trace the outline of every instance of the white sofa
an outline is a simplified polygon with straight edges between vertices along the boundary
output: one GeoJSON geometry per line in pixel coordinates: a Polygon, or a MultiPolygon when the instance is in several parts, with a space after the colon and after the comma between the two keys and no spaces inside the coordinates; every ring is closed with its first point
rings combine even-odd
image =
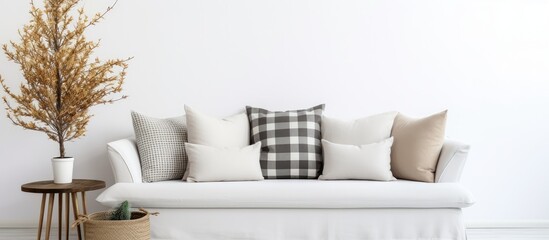
{"type": "Polygon", "coordinates": [[[469,146],[455,141],[445,140],[436,171],[436,183],[426,183],[400,180],[388,182],[343,180],[335,181],[309,180],[273,180],[242,182],[189,183],[181,181],[170,181],[151,183],[142,183],[140,163],[135,142],[130,138],[108,143],[108,151],[116,182],[98,197],[97,201],[106,206],[113,207],[125,200],[130,201],[134,207],[143,207],[151,211],[158,211],[160,215],[151,219],[152,239],[247,239],[276,240],[309,239],[313,240],[332,239],[354,240],[360,239],[467,239],[462,216],[462,208],[471,206],[474,202],[471,193],[458,183],[467,157],[469,146]]]}

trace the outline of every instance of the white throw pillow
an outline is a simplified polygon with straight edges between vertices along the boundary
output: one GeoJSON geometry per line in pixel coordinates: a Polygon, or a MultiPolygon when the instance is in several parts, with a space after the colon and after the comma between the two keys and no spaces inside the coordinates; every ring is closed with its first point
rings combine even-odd
{"type": "MultiPolygon", "coordinates": [[[[189,143],[202,145],[222,148],[225,147],[236,147],[238,148],[248,146],[250,143],[250,136],[249,121],[246,113],[245,112],[222,119],[210,116],[197,111],[186,105],[185,106],[187,129],[187,137],[189,143]]],[[[187,167],[182,180],[186,180],[189,173],[190,166],[187,167]]]]}
{"type": "Polygon", "coordinates": [[[187,181],[192,182],[230,181],[260,180],[264,179],[259,162],[261,143],[259,142],[255,144],[241,148],[235,147],[225,147],[221,148],[188,143],[185,144],[186,149],[189,161],[189,169],[187,181]]]}
{"type": "Polygon", "coordinates": [[[349,121],[332,118],[323,116],[321,128],[322,132],[322,138],[334,143],[344,144],[359,145],[367,144],[381,141],[391,137],[391,132],[394,120],[398,112],[388,112],[358,119],[349,121]]]}
{"type": "Polygon", "coordinates": [[[349,179],[377,180],[382,181],[386,181],[397,180],[392,176],[390,161],[391,148],[393,141],[393,137],[374,143],[362,145],[348,145],[333,143],[326,140],[322,140],[324,156],[324,166],[322,174],[319,178],[321,180],[349,179]]]}
{"type": "Polygon", "coordinates": [[[188,106],[185,106],[187,126],[188,138],[189,143],[197,144],[216,147],[242,147],[250,145],[250,135],[249,122],[246,112],[222,119],[210,116],[199,112],[188,106]]]}

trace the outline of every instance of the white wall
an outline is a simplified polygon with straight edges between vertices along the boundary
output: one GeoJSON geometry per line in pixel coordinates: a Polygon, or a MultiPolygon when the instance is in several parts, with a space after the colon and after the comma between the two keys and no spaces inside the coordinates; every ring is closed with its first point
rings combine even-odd
{"type": "MultiPolygon", "coordinates": [[[[368,1],[340,0],[239,0],[235,1],[213,0],[182,1],[178,0],[121,0],[105,21],[90,32],[89,37],[102,39],[102,47],[96,54],[102,58],[133,56],[124,90],[131,98],[113,105],[95,107],[87,136],[69,145],[68,152],[77,158],[74,177],[104,179],[110,184],[114,181],[106,158],[105,143],[133,134],[129,114],[132,109],[157,117],[165,117],[183,114],[183,104],[187,104],[219,116],[224,116],[241,110],[246,104],[278,110],[308,107],[320,103],[327,103],[326,114],[343,118],[358,117],[396,109],[408,114],[422,116],[449,108],[448,133],[450,137],[471,143],[472,148],[462,181],[476,196],[478,203],[466,211],[466,221],[534,221],[549,220],[549,160],[547,154],[549,119],[549,0],[463,0],[459,1],[419,0],[368,1]]],[[[20,192],[20,185],[26,182],[51,178],[49,158],[56,154],[56,145],[40,133],[22,130],[1,116],[0,121],[0,204],[0,222],[36,222],[40,196],[20,192]]],[[[0,0],[0,44],[17,39],[17,31],[28,19],[28,1],[0,0]]],[[[18,67],[1,56],[0,71],[12,87],[22,81],[18,67]]],[[[113,0],[83,1],[89,10],[97,11],[106,8],[113,0]]],[[[92,205],[93,210],[100,209],[98,205],[92,205]]]]}

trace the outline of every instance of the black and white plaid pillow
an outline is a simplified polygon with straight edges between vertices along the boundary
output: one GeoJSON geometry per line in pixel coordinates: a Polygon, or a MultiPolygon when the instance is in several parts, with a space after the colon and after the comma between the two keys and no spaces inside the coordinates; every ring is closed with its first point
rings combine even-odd
{"type": "Polygon", "coordinates": [[[277,179],[300,178],[305,179],[318,178],[322,169],[321,124],[322,113],[324,109],[324,104],[307,109],[287,111],[283,112],[272,112],[264,109],[247,106],[246,109],[250,122],[252,143],[261,142],[262,146],[260,160],[263,176],[268,179],[277,179]]]}
{"type": "Polygon", "coordinates": [[[137,146],[141,163],[143,182],[152,182],[176,179],[182,178],[187,165],[187,157],[184,144],[187,140],[187,129],[185,116],[166,119],[159,119],[146,116],[133,111],[131,114],[135,133],[137,146]]]}

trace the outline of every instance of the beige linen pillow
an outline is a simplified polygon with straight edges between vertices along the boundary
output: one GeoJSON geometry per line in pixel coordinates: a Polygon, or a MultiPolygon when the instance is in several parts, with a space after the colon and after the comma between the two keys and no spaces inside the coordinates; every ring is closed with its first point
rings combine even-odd
{"type": "Polygon", "coordinates": [[[411,118],[400,113],[395,117],[392,133],[394,140],[391,156],[391,170],[395,178],[404,179],[426,182],[434,182],[435,176],[435,171],[442,146],[444,142],[447,110],[424,118],[411,118]]]}

